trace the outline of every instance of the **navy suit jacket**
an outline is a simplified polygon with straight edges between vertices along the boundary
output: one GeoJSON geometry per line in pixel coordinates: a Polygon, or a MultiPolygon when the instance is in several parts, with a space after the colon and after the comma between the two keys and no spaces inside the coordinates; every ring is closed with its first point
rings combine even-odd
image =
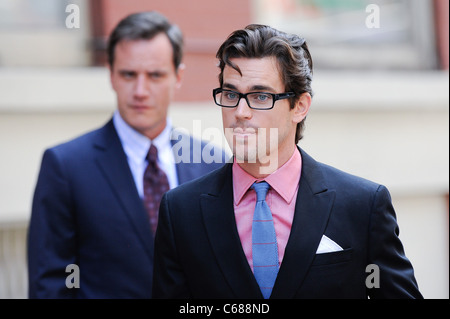
{"type": "MultiPolygon", "coordinates": [[[[406,257],[398,235],[399,231],[389,192],[385,187],[317,162],[300,149],[302,159],[302,169],[292,228],[283,259],[273,290],[271,298],[368,298],[422,298],[415,279],[412,265],[406,257]],[[342,247],[343,251],[315,254],[324,234],[342,247]],[[379,268],[379,288],[373,288],[375,271],[371,267],[367,273],[365,268],[372,263],[379,268]],[[366,278],[371,283],[366,287],[366,278]]],[[[153,298],[263,298],[243,251],[236,225],[233,203],[232,164],[228,163],[223,167],[195,181],[187,183],[166,193],[161,202],[159,223],[155,241],[154,287],[153,298]]]]}
{"type": "MultiPolygon", "coordinates": [[[[152,298],[153,253],[154,241],[145,209],[139,196],[120,141],[111,119],[105,126],[66,143],[46,150],[44,154],[33,200],[31,216],[28,233],[28,254],[29,298],[152,298]],[[65,268],[71,264],[78,265],[80,288],[68,288],[65,283],[69,275],[76,275],[74,270],[65,268]]],[[[223,163],[176,163],[178,178],[180,184],[193,179],[223,165],[223,163]]],[[[193,137],[179,136],[182,143],[189,142],[190,146],[181,149],[190,149],[191,153],[194,142],[193,137]]],[[[225,153],[221,155],[225,161],[225,153]]]]}

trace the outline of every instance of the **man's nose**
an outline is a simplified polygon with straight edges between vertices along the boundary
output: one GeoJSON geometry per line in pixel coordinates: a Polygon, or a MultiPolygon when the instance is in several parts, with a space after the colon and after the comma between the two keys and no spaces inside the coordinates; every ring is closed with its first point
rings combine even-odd
{"type": "Polygon", "coordinates": [[[239,119],[248,119],[252,117],[252,110],[249,106],[245,98],[241,98],[238,104],[235,109],[235,117],[239,119]]]}
{"type": "Polygon", "coordinates": [[[134,96],[137,98],[144,98],[148,97],[150,88],[149,87],[149,81],[143,76],[138,76],[135,83],[134,92],[134,96]]]}

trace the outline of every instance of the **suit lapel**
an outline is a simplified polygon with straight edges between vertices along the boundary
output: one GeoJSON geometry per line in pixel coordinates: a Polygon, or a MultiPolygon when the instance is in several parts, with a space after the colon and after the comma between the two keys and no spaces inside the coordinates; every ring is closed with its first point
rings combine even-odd
{"type": "Polygon", "coordinates": [[[316,251],[327,224],[332,206],[334,202],[335,192],[327,189],[322,174],[318,165],[309,155],[301,150],[302,160],[302,175],[300,181],[293,222],[289,239],[286,248],[285,253],[271,298],[281,298],[286,299],[293,298],[296,292],[300,287],[315,256],[316,251]]]}
{"type": "Polygon", "coordinates": [[[138,193],[124,152],[121,143],[113,125],[112,120],[105,125],[103,130],[103,134],[99,140],[94,144],[98,151],[98,155],[96,160],[100,170],[101,170],[116,196],[122,206],[123,210],[127,215],[151,258],[153,258],[153,237],[151,234],[146,212],[138,193]]]}
{"type": "Polygon", "coordinates": [[[215,179],[216,184],[211,186],[211,192],[202,195],[200,199],[202,213],[209,240],[216,257],[217,262],[236,297],[243,298],[255,298],[262,297],[258,286],[243,251],[237,229],[234,214],[232,187],[232,164],[227,164],[219,171],[219,178],[215,179]]]}
{"type": "Polygon", "coordinates": [[[197,168],[193,164],[193,140],[191,136],[185,134],[178,129],[173,129],[171,134],[171,142],[174,153],[174,159],[175,159],[178,182],[180,184],[182,184],[193,179],[198,176],[197,168]]]}
{"type": "MultiPolygon", "coordinates": [[[[300,150],[302,157],[302,175],[300,181],[292,227],[282,263],[272,294],[272,298],[279,298],[288,299],[293,298],[300,287],[311,265],[328,221],[335,196],[335,191],[327,189],[324,178],[318,165],[308,154],[300,150]]],[[[216,184],[211,186],[211,191],[201,196],[201,208],[210,243],[214,251],[218,263],[234,294],[240,298],[262,298],[258,285],[249,266],[241,245],[234,215],[232,187],[232,164],[225,164],[215,180],[216,184]]]]}

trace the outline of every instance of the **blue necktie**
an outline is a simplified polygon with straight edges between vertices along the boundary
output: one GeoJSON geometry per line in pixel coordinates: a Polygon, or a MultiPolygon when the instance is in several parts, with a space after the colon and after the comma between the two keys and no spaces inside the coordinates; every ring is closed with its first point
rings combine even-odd
{"type": "Polygon", "coordinates": [[[278,263],[278,251],[275,231],[272,214],[265,198],[270,185],[264,181],[259,183],[253,183],[252,188],[256,190],[257,200],[254,212],[252,228],[252,247],[253,267],[254,275],[260,287],[262,293],[265,299],[269,299],[277,276],[279,266],[278,263]]]}

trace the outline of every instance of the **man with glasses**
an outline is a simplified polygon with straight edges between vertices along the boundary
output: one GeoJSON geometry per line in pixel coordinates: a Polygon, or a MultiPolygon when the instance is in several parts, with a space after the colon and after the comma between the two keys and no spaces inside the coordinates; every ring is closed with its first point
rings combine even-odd
{"type": "Polygon", "coordinates": [[[196,181],[188,183],[165,194],[161,202],[159,223],[155,241],[154,298],[421,298],[410,261],[406,258],[398,233],[398,227],[388,191],[385,187],[317,162],[296,145],[302,137],[305,119],[311,104],[312,61],[305,39],[262,25],[249,25],[245,29],[234,31],[218,50],[220,87],[213,90],[213,97],[216,104],[222,107],[223,125],[226,137],[234,156],[234,161],[196,181]]]}

